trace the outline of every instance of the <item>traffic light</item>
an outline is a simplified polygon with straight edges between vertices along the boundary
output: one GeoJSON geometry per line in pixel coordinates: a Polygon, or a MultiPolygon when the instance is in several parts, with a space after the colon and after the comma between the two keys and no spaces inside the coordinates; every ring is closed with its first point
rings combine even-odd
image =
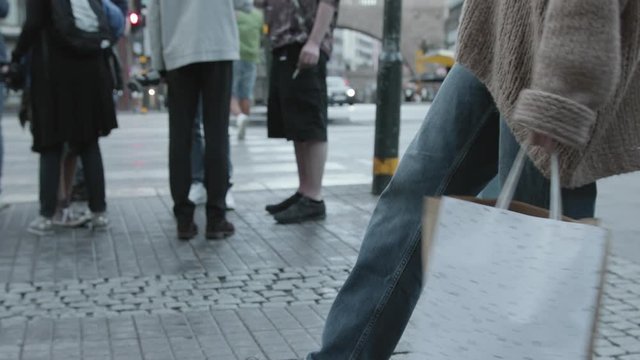
{"type": "Polygon", "coordinates": [[[134,12],[129,13],[128,19],[132,33],[134,33],[140,30],[143,26],[143,19],[142,15],[138,12],[134,12]]]}

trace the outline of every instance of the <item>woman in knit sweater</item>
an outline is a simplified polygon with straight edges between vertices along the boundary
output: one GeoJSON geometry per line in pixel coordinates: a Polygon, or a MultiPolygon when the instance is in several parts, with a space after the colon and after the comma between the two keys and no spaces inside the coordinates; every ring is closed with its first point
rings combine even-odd
{"type": "Polygon", "coordinates": [[[394,178],[380,199],[367,230],[356,265],[340,292],[327,318],[321,351],[309,355],[309,359],[386,359],[390,357],[410,317],[421,291],[422,273],[420,254],[422,203],[423,196],[456,195],[476,195],[497,174],[503,181],[521,145],[533,143],[528,149],[529,159],[515,195],[515,199],[543,207],[548,207],[548,172],[549,152],[555,150],[560,154],[565,215],[576,218],[592,217],[594,213],[597,179],[640,169],[640,1],[618,0],[466,0],[459,35],[458,64],[451,70],[416,137],[406,152],[394,178]]]}

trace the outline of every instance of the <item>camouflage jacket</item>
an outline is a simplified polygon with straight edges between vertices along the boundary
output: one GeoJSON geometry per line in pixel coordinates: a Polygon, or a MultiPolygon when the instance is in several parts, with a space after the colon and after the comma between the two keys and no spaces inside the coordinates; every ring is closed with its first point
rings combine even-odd
{"type": "Polygon", "coordinates": [[[331,55],[333,44],[333,30],[335,29],[338,15],[339,0],[298,0],[300,7],[300,11],[295,5],[293,0],[265,0],[265,15],[266,21],[269,27],[269,31],[272,49],[276,49],[291,44],[305,44],[313,27],[319,2],[325,2],[335,7],[336,11],[329,30],[322,41],[321,49],[327,56],[331,55]]]}

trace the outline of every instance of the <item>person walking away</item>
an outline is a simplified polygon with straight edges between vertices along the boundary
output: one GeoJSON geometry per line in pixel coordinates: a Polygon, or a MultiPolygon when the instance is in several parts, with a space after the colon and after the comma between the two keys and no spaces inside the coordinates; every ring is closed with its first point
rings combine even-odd
{"type": "Polygon", "coordinates": [[[244,140],[253,97],[253,93],[257,74],[257,65],[260,59],[260,43],[264,19],[261,11],[255,8],[252,0],[241,0],[240,5],[236,10],[236,18],[239,32],[240,46],[240,60],[235,61],[233,65],[233,83],[231,107],[232,116],[235,116],[238,130],[237,136],[239,140],[244,140]]]}
{"type": "Polygon", "coordinates": [[[529,157],[514,199],[547,209],[549,205],[549,152],[557,151],[560,159],[564,215],[577,219],[593,217],[597,190],[595,180],[640,169],[640,58],[640,2],[623,0],[539,0],[521,1],[499,0],[466,0],[459,33],[457,61],[432,104],[424,122],[405,154],[393,179],[380,198],[367,229],[355,266],[339,293],[327,317],[320,350],[309,355],[307,359],[389,359],[402,334],[421,293],[423,277],[421,253],[421,224],[424,196],[459,195],[477,195],[496,174],[504,181],[521,146],[526,146],[529,157]]]}
{"type": "Polygon", "coordinates": [[[60,166],[63,149],[66,145],[81,157],[87,179],[91,225],[95,229],[106,229],[109,223],[105,214],[106,208],[104,170],[98,139],[109,134],[117,125],[112,96],[113,85],[104,57],[104,50],[110,46],[111,37],[101,1],[93,0],[48,1],[26,0],[26,19],[12,56],[12,63],[19,63],[26,54],[30,52],[31,99],[33,144],[32,149],[40,154],[40,216],[29,224],[28,231],[38,235],[50,235],[53,231],[52,217],[56,210],[60,177],[60,166]]]}
{"type": "Polygon", "coordinates": [[[295,223],[326,218],[326,210],[322,195],[322,182],[327,155],[327,105],[326,64],[332,52],[333,32],[337,21],[339,0],[265,0],[266,16],[273,53],[268,104],[268,137],[273,138],[283,138],[293,141],[299,180],[299,186],[295,194],[279,203],[266,206],[266,211],[273,215],[277,222],[283,224],[295,223]]]}
{"type": "Polygon", "coordinates": [[[171,193],[174,204],[173,210],[177,223],[177,238],[186,240],[196,237],[198,230],[194,220],[195,205],[188,197],[192,177],[190,157],[193,130],[199,98],[203,98],[202,118],[205,136],[205,186],[207,190],[207,225],[205,235],[207,239],[222,239],[235,234],[234,226],[226,218],[226,208],[225,197],[229,187],[228,151],[229,147],[228,132],[232,78],[232,61],[239,59],[239,45],[232,0],[204,1],[193,2],[166,0],[151,0],[148,21],[154,68],[166,74],[169,94],[168,100],[169,116],[169,171],[171,193]]]}
{"type": "MultiPolygon", "coordinates": [[[[244,140],[250,111],[257,71],[257,66],[260,56],[260,41],[263,22],[262,12],[254,7],[252,0],[235,0],[236,18],[238,27],[240,44],[240,59],[233,62],[233,78],[231,106],[231,114],[235,119],[238,130],[237,136],[239,140],[244,140]]],[[[206,203],[206,190],[203,183],[204,177],[203,163],[204,159],[204,141],[202,130],[201,108],[199,107],[198,115],[194,124],[191,160],[192,164],[192,182],[188,198],[197,205],[206,203]]],[[[232,211],[235,206],[235,201],[230,188],[227,193],[226,200],[227,208],[232,211]]],[[[230,178],[232,177],[232,164],[229,158],[230,178]]]]}
{"type": "MultiPolygon", "coordinates": [[[[6,209],[10,204],[4,200],[4,196],[2,192],[2,177],[4,154],[4,148],[1,119],[2,120],[6,90],[4,83],[0,81],[0,211],[6,209]]],[[[5,64],[8,60],[6,46],[3,35],[0,33],[0,64],[5,64]]],[[[0,0],[0,19],[6,18],[9,12],[10,7],[7,0],[0,0]]],[[[9,70],[7,65],[4,65],[0,70],[3,74],[7,74],[9,70]]]]}

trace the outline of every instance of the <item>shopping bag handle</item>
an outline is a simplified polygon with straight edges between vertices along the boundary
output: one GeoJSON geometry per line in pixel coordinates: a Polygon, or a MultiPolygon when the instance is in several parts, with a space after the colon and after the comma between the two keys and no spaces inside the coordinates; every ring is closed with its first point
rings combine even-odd
{"type": "MultiPolygon", "coordinates": [[[[527,146],[522,146],[514,162],[499,196],[496,207],[502,209],[508,209],[512,201],[527,158],[527,146]]],[[[555,220],[562,220],[562,204],[560,178],[560,173],[559,158],[557,152],[552,152],[551,157],[550,167],[551,172],[550,187],[550,211],[549,218],[555,220]]]]}

